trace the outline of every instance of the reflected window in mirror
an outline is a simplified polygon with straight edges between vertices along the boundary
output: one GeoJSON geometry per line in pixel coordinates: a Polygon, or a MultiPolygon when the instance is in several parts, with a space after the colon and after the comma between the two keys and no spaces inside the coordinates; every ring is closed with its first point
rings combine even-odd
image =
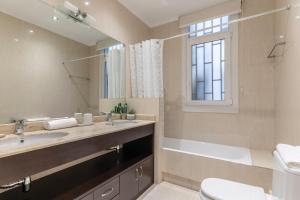
{"type": "Polygon", "coordinates": [[[125,56],[124,45],[122,44],[117,44],[108,47],[101,50],[101,54],[103,54],[102,73],[102,98],[105,99],[115,99],[124,98],[125,82],[125,56]]]}

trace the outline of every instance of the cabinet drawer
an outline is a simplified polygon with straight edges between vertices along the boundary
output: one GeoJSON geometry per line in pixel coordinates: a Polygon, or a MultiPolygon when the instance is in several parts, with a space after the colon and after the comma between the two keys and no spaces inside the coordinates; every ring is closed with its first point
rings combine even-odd
{"type": "Polygon", "coordinates": [[[119,194],[119,178],[117,178],[99,188],[94,191],[94,200],[111,200],[119,194]]]}

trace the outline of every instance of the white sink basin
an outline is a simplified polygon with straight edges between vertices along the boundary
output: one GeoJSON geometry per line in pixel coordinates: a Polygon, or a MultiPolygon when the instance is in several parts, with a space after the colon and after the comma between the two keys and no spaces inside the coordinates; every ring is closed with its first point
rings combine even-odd
{"type": "MultiPolygon", "coordinates": [[[[138,123],[138,121],[134,120],[113,120],[113,125],[116,126],[129,125],[138,123]]],[[[105,124],[110,125],[111,125],[111,122],[108,122],[105,124]]]]}
{"type": "Polygon", "coordinates": [[[47,142],[51,142],[59,139],[68,135],[68,133],[64,132],[49,132],[51,133],[40,134],[30,135],[26,135],[22,138],[24,138],[24,141],[21,141],[21,137],[17,137],[4,139],[0,139],[0,150],[15,149],[27,147],[33,145],[35,145],[47,142]]]}

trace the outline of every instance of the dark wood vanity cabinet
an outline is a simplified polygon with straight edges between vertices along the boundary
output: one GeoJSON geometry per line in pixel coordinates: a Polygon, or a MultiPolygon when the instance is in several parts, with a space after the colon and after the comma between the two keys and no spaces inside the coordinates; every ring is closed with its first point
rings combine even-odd
{"type": "MultiPolygon", "coordinates": [[[[7,200],[82,200],[134,200],[154,183],[154,155],[153,153],[154,124],[144,126],[111,134],[98,138],[88,139],[84,141],[75,142],[74,144],[66,144],[46,150],[39,150],[35,152],[26,153],[22,158],[33,158],[32,155],[36,155],[37,161],[25,162],[18,156],[7,159],[2,159],[2,163],[0,166],[1,172],[9,172],[8,169],[12,170],[13,167],[19,166],[19,170],[25,167],[26,174],[31,170],[30,166],[35,170],[41,166],[47,164],[47,162],[42,162],[44,158],[52,164],[61,162],[60,158],[71,159],[68,157],[64,157],[69,155],[79,157],[78,152],[83,152],[87,153],[86,148],[92,153],[98,150],[102,150],[112,146],[122,144],[122,148],[111,152],[62,170],[36,180],[32,181],[30,191],[26,193],[22,193],[22,187],[17,187],[2,193],[0,191],[0,200],[7,200]],[[3,163],[7,164],[7,168],[3,167],[3,163]],[[36,166],[32,164],[41,164],[36,166]],[[55,154],[59,151],[60,154],[55,154]]],[[[11,178],[11,176],[6,176],[6,178],[11,178]]]]}
{"type": "Polygon", "coordinates": [[[152,185],[154,181],[153,179],[154,175],[154,169],[153,156],[151,156],[136,164],[123,172],[118,176],[104,184],[101,185],[84,195],[80,197],[74,200],[134,200],[152,185]]]}
{"type": "Polygon", "coordinates": [[[135,199],[149,187],[153,184],[154,170],[153,162],[153,158],[152,157],[148,159],[147,159],[140,163],[132,167],[123,173],[120,177],[120,199],[123,200],[133,200],[135,199]]]}

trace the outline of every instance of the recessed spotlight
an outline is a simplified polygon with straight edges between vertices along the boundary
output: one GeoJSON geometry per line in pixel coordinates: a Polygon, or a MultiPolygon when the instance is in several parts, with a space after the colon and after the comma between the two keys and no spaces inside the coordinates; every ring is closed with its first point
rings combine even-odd
{"type": "Polygon", "coordinates": [[[297,17],[296,15],[296,19],[299,20],[300,18],[299,14],[297,17]]]}
{"type": "Polygon", "coordinates": [[[29,30],[29,33],[34,33],[34,30],[29,30]]]}
{"type": "Polygon", "coordinates": [[[54,16],[52,17],[53,21],[58,21],[60,19],[56,16],[54,16]]]}
{"type": "Polygon", "coordinates": [[[19,39],[17,38],[14,39],[15,42],[19,42],[19,39]]]}
{"type": "Polygon", "coordinates": [[[282,39],[284,38],[284,35],[280,35],[279,38],[282,39]]]}
{"type": "Polygon", "coordinates": [[[87,6],[90,5],[90,1],[87,1],[87,0],[83,3],[87,6]]]}

